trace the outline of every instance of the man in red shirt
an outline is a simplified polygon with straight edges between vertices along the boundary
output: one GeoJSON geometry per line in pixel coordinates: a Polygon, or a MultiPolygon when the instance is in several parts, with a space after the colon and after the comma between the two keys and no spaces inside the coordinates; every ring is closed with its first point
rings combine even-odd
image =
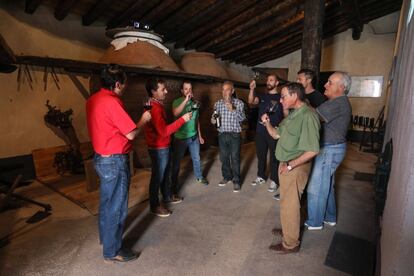
{"type": "Polygon", "coordinates": [[[103,255],[106,260],[118,261],[123,262],[132,260],[137,258],[137,254],[128,249],[122,248],[122,237],[125,220],[128,212],[128,192],[130,179],[129,162],[128,154],[131,150],[131,140],[136,137],[140,128],[152,118],[149,112],[144,113],[138,123],[134,123],[126,111],[120,98],[126,85],[126,73],[117,65],[107,65],[102,69],[101,78],[102,88],[88,99],[86,106],[88,130],[95,153],[94,160],[94,165],[100,180],[99,234],[100,241],[103,245],[103,255]]]}
{"type": "Polygon", "coordinates": [[[151,121],[145,125],[145,136],[149,153],[152,163],[152,170],[149,188],[150,200],[150,212],[160,217],[168,217],[172,212],[160,203],[158,195],[160,187],[164,203],[180,203],[183,199],[175,195],[171,195],[169,184],[170,146],[170,136],[180,128],[185,123],[191,119],[192,113],[190,112],[184,114],[171,124],[167,125],[166,119],[166,115],[163,103],[168,92],[165,86],[165,82],[160,79],[150,79],[146,84],[146,88],[151,104],[151,121]]]}

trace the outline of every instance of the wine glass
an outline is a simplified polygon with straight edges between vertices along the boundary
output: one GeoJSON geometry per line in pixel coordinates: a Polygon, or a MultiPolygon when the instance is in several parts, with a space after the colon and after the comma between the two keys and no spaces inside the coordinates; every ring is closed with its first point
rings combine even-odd
{"type": "Polygon", "coordinates": [[[144,111],[150,111],[152,108],[151,99],[147,98],[147,99],[143,101],[143,105],[144,111]]]}

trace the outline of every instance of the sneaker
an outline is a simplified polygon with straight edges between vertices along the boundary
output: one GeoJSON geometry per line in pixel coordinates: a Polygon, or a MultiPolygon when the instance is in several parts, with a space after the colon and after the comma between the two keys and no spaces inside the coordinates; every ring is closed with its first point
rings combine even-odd
{"type": "Polygon", "coordinates": [[[308,225],[305,221],[304,225],[308,228],[307,229],[312,231],[313,230],[322,230],[323,228],[323,226],[312,226],[308,225]]]}
{"type": "Polygon", "coordinates": [[[204,185],[208,185],[209,184],[208,180],[203,177],[201,178],[196,179],[197,182],[204,185]]]}
{"type": "Polygon", "coordinates": [[[150,211],[153,214],[159,217],[166,217],[170,216],[172,212],[164,207],[160,205],[161,206],[158,206],[150,211]]]}
{"type": "Polygon", "coordinates": [[[176,204],[181,203],[183,200],[183,198],[175,194],[171,196],[170,200],[165,203],[176,204]]]}
{"type": "Polygon", "coordinates": [[[333,227],[334,226],[336,225],[336,222],[333,222],[323,221],[323,223],[333,227]]]}
{"type": "Polygon", "coordinates": [[[231,182],[231,180],[226,180],[225,179],[221,180],[218,184],[218,186],[222,186],[220,187],[227,186],[225,185],[231,182]]]}
{"type": "Polygon", "coordinates": [[[111,258],[105,258],[106,261],[122,262],[126,262],[134,260],[138,258],[138,254],[132,251],[133,250],[121,249],[116,256],[115,256],[111,258]]]}
{"type": "Polygon", "coordinates": [[[233,188],[233,192],[240,192],[241,188],[240,184],[236,183],[235,183],[233,188]]]}
{"type": "Polygon", "coordinates": [[[272,197],[276,200],[279,201],[280,199],[280,194],[276,194],[272,197]]]}
{"type": "Polygon", "coordinates": [[[266,182],[265,181],[263,178],[259,177],[258,177],[250,184],[253,186],[260,185],[266,182]]]}
{"type": "Polygon", "coordinates": [[[275,181],[271,181],[270,186],[269,184],[268,192],[276,192],[279,187],[279,186],[275,181]]]}

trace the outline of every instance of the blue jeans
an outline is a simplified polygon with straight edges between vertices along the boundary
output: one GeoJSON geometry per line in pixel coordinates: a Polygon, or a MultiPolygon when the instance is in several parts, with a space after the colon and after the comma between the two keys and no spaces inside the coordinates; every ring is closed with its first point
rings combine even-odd
{"type": "Polygon", "coordinates": [[[177,194],[179,190],[178,179],[180,167],[180,162],[184,155],[187,148],[188,148],[191,156],[195,177],[198,179],[202,178],[201,166],[200,157],[200,143],[197,134],[196,136],[185,139],[174,138],[173,146],[172,171],[171,186],[171,190],[173,194],[177,194]]]}
{"type": "Polygon", "coordinates": [[[240,133],[230,132],[218,133],[219,148],[220,158],[222,165],[222,175],[224,179],[228,181],[233,180],[234,183],[240,184],[240,160],[241,138],[240,133]]]}
{"type": "Polygon", "coordinates": [[[128,212],[128,192],[130,179],[129,158],[127,154],[116,154],[109,157],[103,157],[99,154],[95,154],[94,159],[94,166],[100,180],[100,195],[99,218],[99,236],[103,246],[103,254],[104,258],[111,258],[117,255],[122,245],[122,236],[125,222],[128,212]]]}
{"type": "Polygon", "coordinates": [[[342,144],[328,145],[323,145],[318,155],[316,156],[307,189],[308,213],[308,220],[305,222],[310,226],[318,227],[323,225],[323,221],[332,222],[336,222],[336,214],[335,191],[334,187],[335,185],[335,171],[343,160],[346,152],[346,143],[340,143],[342,144]]]}
{"type": "Polygon", "coordinates": [[[170,170],[169,166],[170,152],[170,148],[165,148],[163,149],[148,149],[149,154],[152,162],[151,178],[149,186],[150,208],[154,209],[160,205],[158,194],[160,189],[163,197],[163,200],[166,201],[170,200],[170,189],[169,185],[170,181],[169,176],[170,170]]]}

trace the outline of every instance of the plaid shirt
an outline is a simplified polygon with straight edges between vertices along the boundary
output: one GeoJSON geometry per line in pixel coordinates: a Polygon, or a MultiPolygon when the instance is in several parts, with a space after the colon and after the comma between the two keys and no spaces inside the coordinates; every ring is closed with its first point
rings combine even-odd
{"type": "Polygon", "coordinates": [[[246,118],[244,111],[244,103],[240,100],[236,98],[232,98],[232,102],[235,107],[235,110],[231,111],[226,108],[225,103],[223,99],[220,100],[215,103],[214,108],[220,116],[220,122],[221,124],[218,130],[220,133],[227,132],[234,132],[239,133],[242,131],[241,124],[246,118]]]}

